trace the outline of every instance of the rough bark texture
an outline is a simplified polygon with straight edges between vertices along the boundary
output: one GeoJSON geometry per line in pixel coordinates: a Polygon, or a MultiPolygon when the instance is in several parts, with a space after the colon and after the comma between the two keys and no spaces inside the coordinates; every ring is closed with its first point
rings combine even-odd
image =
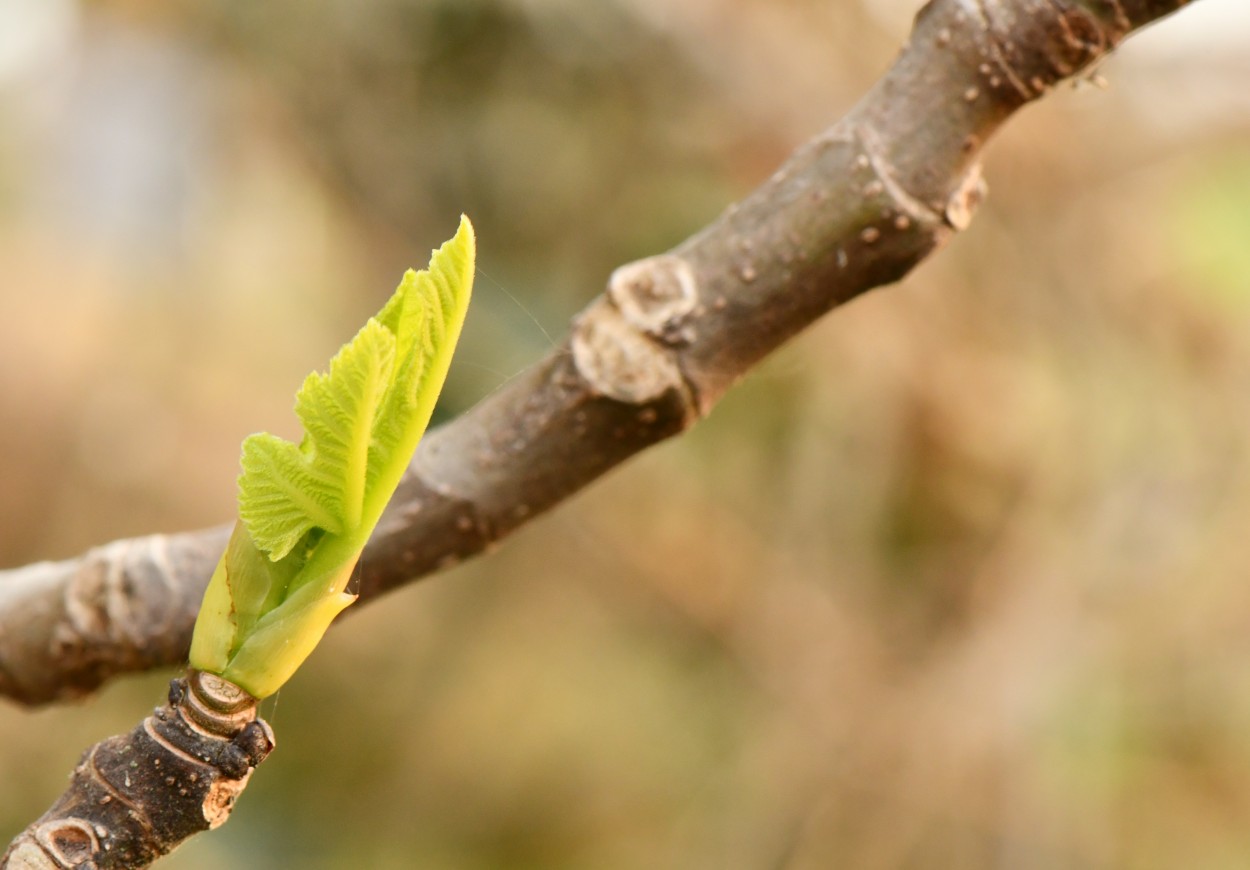
{"type": "Polygon", "coordinates": [[[0,862],[0,870],[51,870],[55,868],[144,868],[192,835],[224,824],[253,770],[271,751],[275,742],[268,724],[256,717],[256,700],[238,687],[218,677],[193,671],[187,678],[172,681],[168,704],[158,708],[131,732],[106,739],[87,750],[73,774],[68,788],[46,813],[15,838],[0,862]]]}
{"type": "MultiPolygon", "coordinates": [[[[575,319],[571,333],[555,351],[474,409],[428,436],[366,551],[360,592],[364,601],[479,552],[642,449],[688,428],[761,358],[835,306],[872,287],[896,281],[969,222],[984,192],[978,160],[986,141],[1014,111],[1100,60],[1129,33],[1187,4],[1182,0],[931,0],[917,15],[911,39],[891,69],[846,117],[800,150],[753,194],[671,252],[623,266],[613,273],[606,290],[575,319]]],[[[157,536],[115,543],[74,560],[30,566],[0,577],[0,693],[29,704],[87,693],[114,674],[184,660],[196,605],[229,530],[224,527],[180,536],[157,536]]]]}

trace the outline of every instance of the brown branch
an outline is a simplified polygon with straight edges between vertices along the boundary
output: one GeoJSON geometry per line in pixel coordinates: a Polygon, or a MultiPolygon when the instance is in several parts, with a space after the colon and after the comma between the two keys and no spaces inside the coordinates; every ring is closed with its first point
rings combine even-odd
{"type": "MultiPolygon", "coordinates": [[[[829,310],[868,289],[897,280],[969,222],[984,191],[977,160],[986,142],[1011,114],[1064,79],[1086,71],[1131,32],[1186,5],[1188,0],[932,0],[918,13],[910,41],[889,71],[845,118],[797,152],[760,188],[673,251],[619,268],[607,289],[580,314],[562,345],[499,392],[426,438],[365,554],[361,590],[364,601],[475,554],[641,450],[688,428],[763,357],[829,310]]],[[[120,541],[73,560],[33,565],[0,575],[0,692],[24,703],[39,703],[88,693],[114,674],[184,661],[199,597],[226,538],[226,527],[195,533],[120,541]]]]}
{"type": "Polygon", "coordinates": [[[49,810],[14,839],[0,861],[0,870],[41,870],[85,866],[102,870],[127,870],[147,866],[193,835],[224,824],[255,768],[273,750],[274,738],[268,724],[256,717],[257,700],[232,683],[215,676],[192,671],[187,678],[172,681],[168,702],[128,733],[103,740],[85,752],[66,789],[49,810]]]}

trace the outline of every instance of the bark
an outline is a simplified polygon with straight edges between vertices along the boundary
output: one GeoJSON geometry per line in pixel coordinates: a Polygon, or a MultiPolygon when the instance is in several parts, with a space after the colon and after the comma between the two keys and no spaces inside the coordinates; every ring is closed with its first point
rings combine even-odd
{"type": "MultiPolygon", "coordinates": [[[[1186,0],[933,0],[918,13],[910,40],[886,75],[840,122],[797,151],[767,182],[696,235],[665,254],[623,266],[612,274],[606,291],[577,316],[564,342],[520,377],[461,417],[427,436],[366,551],[360,591],[363,601],[476,554],[636,453],[693,425],[763,357],[829,310],[870,288],[896,281],[968,223],[985,192],[978,159],[989,137],[1019,108],[1098,62],[1129,33],[1183,7],[1186,0]]],[[[196,605],[229,530],[225,526],[201,532],[117,542],[73,560],[19,568],[0,578],[0,693],[30,704],[85,694],[116,674],[184,660],[196,605]]]]}
{"type": "Polygon", "coordinates": [[[103,870],[145,867],[192,835],[224,824],[255,767],[271,752],[275,741],[269,725],[256,717],[256,700],[234,684],[213,675],[192,671],[187,678],[172,681],[167,705],[158,708],[131,732],[109,738],[88,749],[71,777],[70,784],[49,810],[14,839],[0,862],[0,870],[56,870],[78,866],[103,870]]]}

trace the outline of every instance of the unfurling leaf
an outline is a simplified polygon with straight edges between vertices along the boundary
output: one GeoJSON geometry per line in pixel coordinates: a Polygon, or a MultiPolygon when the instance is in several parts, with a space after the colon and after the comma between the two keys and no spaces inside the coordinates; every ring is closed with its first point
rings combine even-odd
{"type": "Polygon", "coordinates": [[[300,446],[263,432],[244,440],[239,493],[239,515],[257,547],[276,562],[286,556],[304,534],[314,527],[339,535],[360,525],[370,448],[381,403],[394,369],[396,337],[372,317],[356,336],[333,359],[327,374],[311,373],[296,396],[296,411],[307,432],[300,446]]]}
{"type": "Polygon", "coordinates": [[[192,643],[191,665],[229,679],[260,698],[275,691],[309,654],[335,616],[355,598],[344,591],[360,553],[403,474],[432,413],[444,381],[469,302],[474,270],[475,244],[471,224],[463,217],[457,235],[433,253],[428,270],[406,273],[392,298],[331,361],[328,372],[310,374],[296,396],[296,411],[306,433],[298,445],[263,432],[244,441],[239,484],[239,523],[205,594],[192,643]]]}

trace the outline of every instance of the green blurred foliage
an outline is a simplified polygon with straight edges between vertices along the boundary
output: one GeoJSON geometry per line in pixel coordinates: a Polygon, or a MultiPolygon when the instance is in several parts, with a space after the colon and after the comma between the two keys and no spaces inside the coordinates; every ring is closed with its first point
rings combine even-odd
{"type": "Polygon", "coordinates": [[[1243,149],[1231,149],[1227,155],[1215,155],[1210,166],[1195,175],[1188,190],[1179,193],[1175,211],[1176,219],[1174,231],[1179,240],[1179,250],[1187,270],[1196,276],[1195,291],[1208,293],[1217,302],[1228,306],[1228,316],[1244,318],[1250,301],[1250,245],[1245,244],[1250,235],[1250,154],[1243,149]]]}
{"type": "MultiPolygon", "coordinates": [[[[841,309],[766,363],[689,435],[644,455],[484,557],[353,614],[267,708],[279,742],[226,828],[191,842],[161,866],[355,868],[1243,867],[1250,861],[1250,602],[1243,542],[1250,515],[1250,321],[1246,319],[1247,119],[1228,110],[1187,126],[1156,121],[1182,108],[1164,90],[1133,89],[1151,68],[1132,41],[1105,70],[1113,89],[1067,88],[1018,117],[991,148],[986,170],[993,192],[971,229],[904,283],[841,309]]],[[[769,174],[788,152],[843,113],[889,61],[905,26],[870,2],[456,0],[350,3],[102,0],[81,6],[73,33],[17,86],[0,90],[0,456],[0,554],[7,564],[65,556],[115,537],[218,523],[232,513],[239,441],[257,428],[292,435],[291,393],[467,211],[478,226],[482,272],[442,414],[466,408],[546,350],[617,264],[673,246],[769,174]],[[150,136],[174,162],[126,161],[128,137],[150,136]]],[[[164,674],[124,681],[83,703],[39,712],[0,709],[0,782],[23,784],[0,803],[0,831],[14,832],[46,807],[85,744],[129,726],[161,697],[164,674]]],[[[1210,56],[1185,61],[1207,77],[1231,75],[1210,56]]]]}

